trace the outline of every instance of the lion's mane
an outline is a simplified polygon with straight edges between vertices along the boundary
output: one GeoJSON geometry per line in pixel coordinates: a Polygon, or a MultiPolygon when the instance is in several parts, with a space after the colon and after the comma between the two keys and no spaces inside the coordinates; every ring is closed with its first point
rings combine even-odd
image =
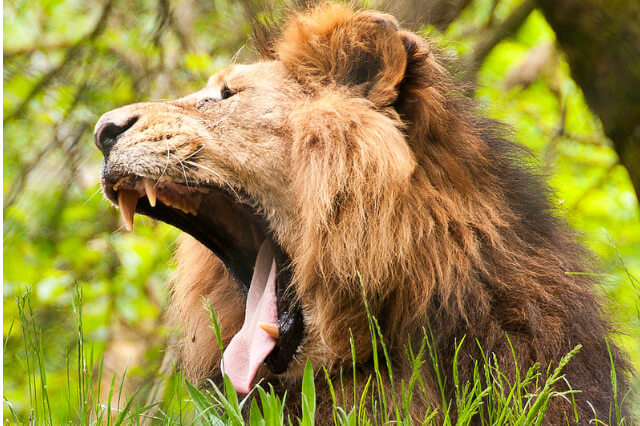
{"type": "MultiPolygon", "coordinates": [[[[591,403],[602,418],[608,414],[612,396],[609,353],[604,339],[611,331],[594,291],[594,277],[569,273],[593,271],[585,260],[588,255],[553,207],[549,190],[532,166],[530,156],[523,148],[509,140],[495,122],[480,116],[424,38],[399,28],[392,16],[355,10],[345,5],[326,4],[292,15],[276,37],[264,37],[265,31],[257,32],[258,48],[265,60],[280,60],[313,99],[292,114],[291,196],[299,207],[299,222],[295,224],[296,241],[280,236],[292,261],[292,293],[313,325],[307,329],[306,341],[316,342],[314,352],[304,354],[333,374],[351,366],[350,334],[355,342],[360,377],[372,374],[370,334],[363,299],[364,293],[371,313],[378,319],[399,380],[411,373],[405,353],[408,341],[417,349],[426,329],[431,331],[443,373],[450,374],[456,345],[464,338],[457,365],[463,381],[473,379],[475,362],[483,363],[483,352],[494,355],[507,377],[516,377],[514,355],[521,372],[538,362],[543,372],[580,343],[583,348],[565,368],[567,380],[578,393],[580,419],[592,418],[591,403]]],[[[216,303],[226,342],[242,323],[242,298],[228,274],[212,254],[187,237],[176,256],[180,265],[174,286],[173,313],[185,326],[183,353],[188,374],[196,380],[211,376],[219,363],[219,352],[201,303],[203,297],[216,303]]],[[[415,396],[414,415],[419,419],[427,406],[441,406],[441,398],[433,366],[425,365],[420,372],[430,394],[415,396]]],[[[558,397],[552,401],[546,421],[554,425],[563,422],[570,403],[558,397]]],[[[290,378],[279,382],[293,405],[299,382],[290,378]]],[[[613,344],[611,350],[621,372],[626,368],[624,357],[613,344]]],[[[447,381],[448,398],[453,396],[452,380],[447,381]]],[[[330,401],[327,393],[318,398],[330,401]]]]}

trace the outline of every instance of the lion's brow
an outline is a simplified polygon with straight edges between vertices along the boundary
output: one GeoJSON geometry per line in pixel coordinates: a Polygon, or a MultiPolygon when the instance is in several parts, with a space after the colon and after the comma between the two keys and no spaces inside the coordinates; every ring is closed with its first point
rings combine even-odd
{"type": "Polygon", "coordinates": [[[229,66],[228,68],[211,76],[208,80],[206,86],[207,88],[220,86],[229,72],[229,66]]]}

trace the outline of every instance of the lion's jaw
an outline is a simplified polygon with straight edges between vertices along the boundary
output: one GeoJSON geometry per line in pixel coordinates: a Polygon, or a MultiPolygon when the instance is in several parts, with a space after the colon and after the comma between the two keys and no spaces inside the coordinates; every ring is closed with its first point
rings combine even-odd
{"type": "Polygon", "coordinates": [[[286,90],[292,84],[278,62],[264,62],[248,66],[235,66],[213,77],[205,89],[175,101],[134,104],[104,114],[96,125],[96,143],[106,156],[101,182],[106,197],[120,208],[127,228],[133,228],[133,217],[136,212],[171,224],[190,234],[215,254],[225,265],[245,295],[246,304],[244,324],[228,344],[222,367],[240,392],[248,393],[260,366],[264,363],[272,373],[281,374],[287,371],[295,354],[299,352],[304,332],[303,318],[299,307],[286,292],[291,281],[290,260],[286,248],[291,242],[281,236],[292,236],[292,206],[287,203],[286,191],[290,180],[285,164],[291,146],[286,124],[292,97],[286,90]],[[255,75],[272,77],[256,82],[255,75]]]}

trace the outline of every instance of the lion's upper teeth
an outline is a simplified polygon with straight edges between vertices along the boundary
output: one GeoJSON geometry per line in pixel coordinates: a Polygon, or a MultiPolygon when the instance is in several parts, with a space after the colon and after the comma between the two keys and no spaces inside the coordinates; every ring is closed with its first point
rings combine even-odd
{"type": "Polygon", "coordinates": [[[129,177],[128,177],[122,178],[113,186],[113,190],[118,192],[118,202],[127,230],[131,231],[133,228],[133,219],[138,199],[146,194],[150,207],[156,207],[158,199],[165,205],[195,216],[198,214],[198,210],[204,194],[209,191],[205,188],[186,188],[177,184],[167,183],[160,184],[148,178],[141,178],[133,186],[129,177]],[[121,187],[128,183],[129,187],[134,186],[130,189],[125,189],[121,187]]]}
{"type": "Polygon", "coordinates": [[[167,206],[172,207],[188,214],[197,215],[199,205],[202,198],[202,194],[184,194],[186,195],[162,191],[157,194],[160,201],[167,206]]]}
{"type": "Polygon", "coordinates": [[[113,190],[116,191],[117,191],[122,184],[126,183],[129,179],[128,175],[127,177],[123,177],[118,180],[113,186],[113,190]]]}
{"type": "Polygon", "coordinates": [[[123,218],[126,228],[129,232],[133,230],[133,220],[138,199],[139,199],[139,194],[137,191],[122,189],[118,193],[118,202],[122,218],[123,218]]]}
{"type": "Polygon", "coordinates": [[[147,178],[144,178],[143,181],[145,192],[151,206],[152,207],[156,207],[157,189],[154,182],[147,178]]]}

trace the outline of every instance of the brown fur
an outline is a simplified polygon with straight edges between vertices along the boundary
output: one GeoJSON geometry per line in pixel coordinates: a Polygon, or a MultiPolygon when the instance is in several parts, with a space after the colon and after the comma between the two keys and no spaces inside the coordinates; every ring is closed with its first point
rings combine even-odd
{"type": "MultiPolygon", "coordinates": [[[[431,327],[444,374],[451,374],[454,344],[466,335],[458,365],[463,380],[472,378],[475,360],[483,360],[478,347],[495,355],[505,373],[513,380],[515,371],[507,334],[523,371],[538,362],[544,371],[580,343],[584,347],[565,369],[570,386],[583,392],[577,396],[582,422],[593,417],[588,401],[606,419],[612,399],[609,357],[604,339],[610,331],[594,293],[592,277],[566,274],[591,270],[574,236],[552,210],[545,184],[529,167],[525,150],[502,137],[494,123],[478,117],[433,53],[427,40],[400,29],[392,16],[331,4],[324,4],[291,16],[277,39],[258,45],[264,60],[253,65],[233,67],[215,76],[205,90],[177,101],[131,106],[142,116],[136,124],[141,130],[136,142],[119,142],[110,155],[117,159],[141,158],[147,175],[182,176],[179,163],[165,160],[167,135],[175,142],[176,156],[188,157],[202,166],[185,171],[192,182],[214,182],[240,189],[260,206],[277,240],[293,262],[292,294],[303,308],[306,334],[303,350],[284,375],[276,377],[260,372],[279,389],[288,391],[289,406],[294,409],[304,362],[309,358],[316,370],[323,364],[333,376],[351,365],[349,338],[353,333],[361,385],[372,372],[370,335],[362,295],[364,289],[372,314],[378,318],[394,364],[396,380],[407,380],[411,370],[404,354],[408,339],[418,348],[425,327],[431,327]],[[210,90],[224,83],[239,93],[228,101],[205,109],[197,105],[210,90]],[[176,117],[192,124],[176,127],[176,117]]],[[[217,258],[192,238],[184,237],[177,254],[179,267],[173,285],[173,318],[184,326],[183,365],[190,379],[219,378],[219,351],[201,300],[209,300],[222,322],[225,345],[241,326],[244,308],[243,294],[217,258]]],[[[427,406],[441,407],[441,399],[432,368],[427,363],[421,372],[429,393],[414,396],[413,418],[420,421],[427,406]]],[[[557,425],[573,415],[566,400],[554,398],[545,421],[557,425]]],[[[623,375],[626,368],[623,354],[612,344],[613,355],[623,375]]],[[[318,397],[322,408],[331,406],[327,390],[321,387],[318,397]]]]}

